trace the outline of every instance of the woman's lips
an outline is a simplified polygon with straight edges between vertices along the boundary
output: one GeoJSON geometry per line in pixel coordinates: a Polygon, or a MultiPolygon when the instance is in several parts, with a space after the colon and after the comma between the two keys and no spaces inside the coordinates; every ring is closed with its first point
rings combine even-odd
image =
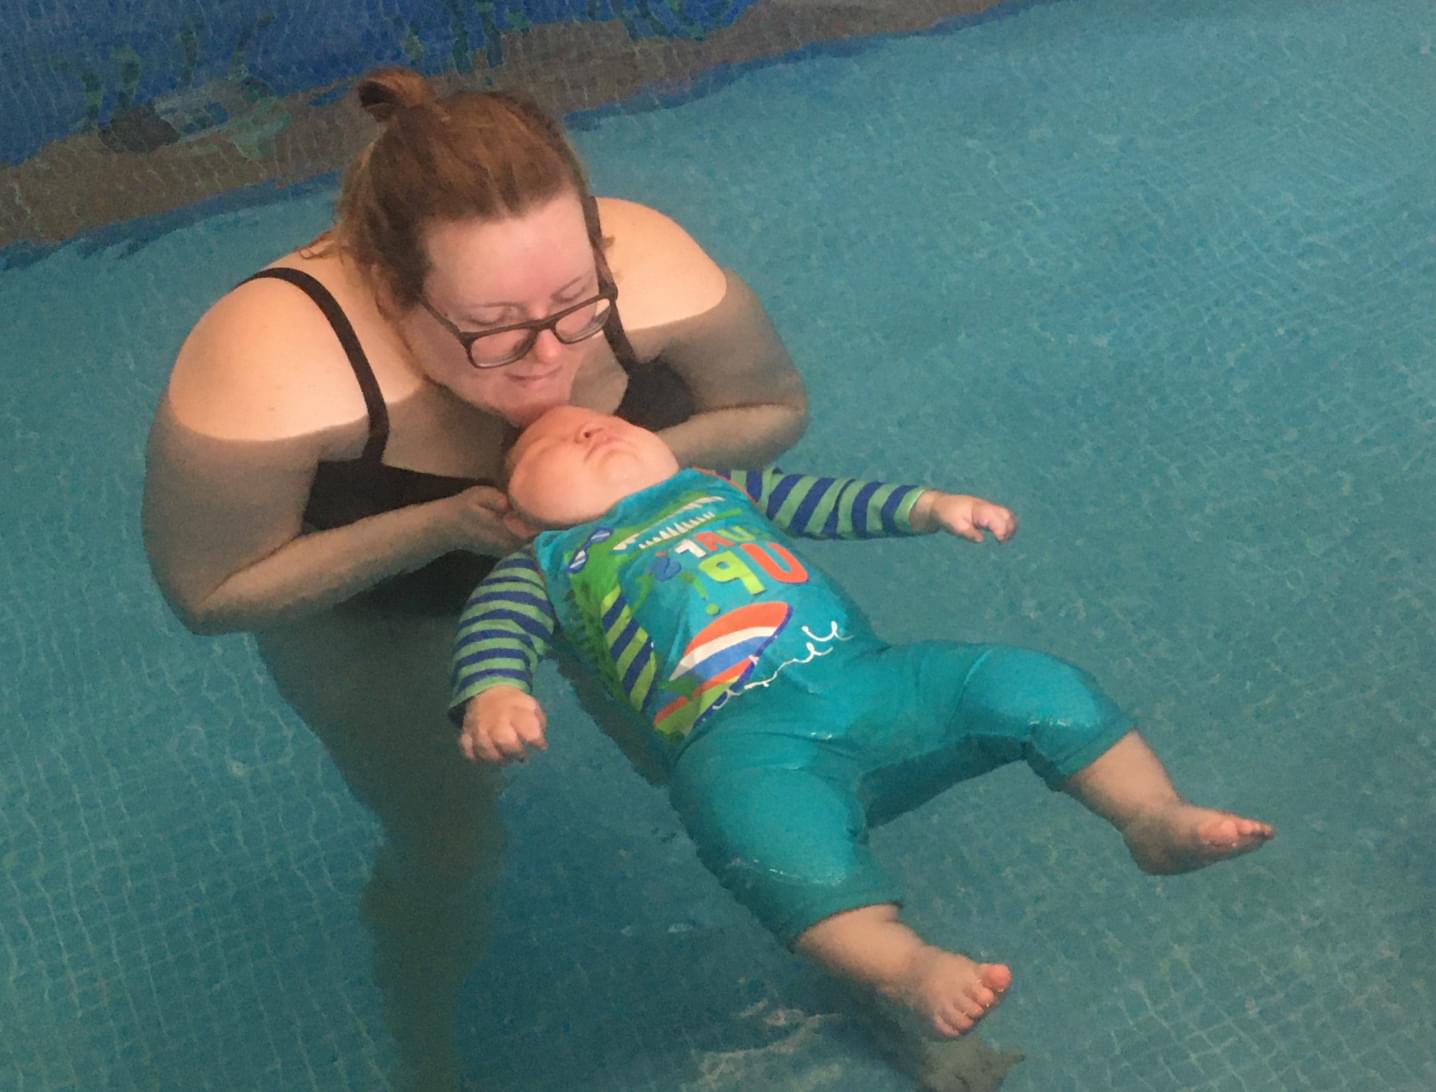
{"type": "Polygon", "coordinates": [[[544,372],[529,374],[510,373],[507,378],[520,385],[528,386],[537,385],[557,377],[562,369],[556,368],[544,372]]]}

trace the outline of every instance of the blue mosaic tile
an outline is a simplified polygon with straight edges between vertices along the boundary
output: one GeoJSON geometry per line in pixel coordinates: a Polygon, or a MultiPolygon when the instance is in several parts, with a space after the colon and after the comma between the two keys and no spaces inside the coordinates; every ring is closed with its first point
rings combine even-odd
{"type": "Polygon", "coordinates": [[[57,5],[8,1],[4,21],[9,31],[0,50],[0,90],[13,106],[0,121],[0,162],[19,162],[47,141],[81,129],[97,129],[130,147],[170,144],[184,135],[225,122],[236,107],[330,83],[382,64],[407,64],[428,72],[473,71],[476,52],[490,68],[504,63],[501,34],[543,24],[620,20],[631,38],[698,37],[732,23],[754,0],[473,0],[411,0],[394,6],[361,0],[279,9],[192,0],[160,9],[142,0],[61,9],[57,5]]]}

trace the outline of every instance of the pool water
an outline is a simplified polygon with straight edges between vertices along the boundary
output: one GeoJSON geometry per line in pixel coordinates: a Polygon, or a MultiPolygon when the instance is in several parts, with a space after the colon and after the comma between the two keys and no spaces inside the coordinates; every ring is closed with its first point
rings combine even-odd
{"type": "MultiPolygon", "coordinates": [[[[1436,227],[1436,11],[1424,0],[1151,3],[1065,0],[750,70],[708,94],[664,108],[575,119],[596,187],[663,208],[757,288],[809,381],[814,423],[785,466],[928,482],[1002,501],[1023,521],[1013,543],[978,547],[950,539],[819,545],[815,554],[894,640],[940,637],[1034,645],[1084,664],[1136,718],[1188,797],[1271,819],[1280,834],[1261,854],[1190,876],[1160,880],[1137,873],[1111,830],[1018,768],[961,787],[875,834],[877,852],[909,886],[908,918],[936,941],[1012,965],[1017,982],[982,1037],[1023,1055],[1005,1090],[1430,1090],[1436,1081],[1436,227]]],[[[305,729],[278,701],[246,638],[193,639],[166,614],[143,561],[137,517],[146,422],[186,329],[224,288],[325,225],[333,186],[317,185],[276,200],[158,221],[71,243],[0,272],[0,308],[9,331],[1,428],[9,510],[0,562],[0,655],[7,666],[0,757],[0,1069],[18,1090],[374,1089],[391,1059],[355,902],[378,834],[305,729]]],[[[820,976],[777,947],[703,872],[659,792],[644,785],[548,673],[551,750],[513,775],[505,809],[510,835],[497,938],[466,992],[462,1046],[474,1072],[503,1090],[909,1089],[820,976]]]]}

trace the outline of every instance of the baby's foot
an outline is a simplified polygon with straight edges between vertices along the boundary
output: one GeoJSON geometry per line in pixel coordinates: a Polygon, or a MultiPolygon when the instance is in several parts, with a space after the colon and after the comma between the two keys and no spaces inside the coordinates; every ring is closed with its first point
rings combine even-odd
{"type": "Polygon", "coordinates": [[[999,1002],[1012,980],[1011,970],[1004,964],[978,963],[965,956],[925,945],[914,954],[903,980],[887,992],[892,999],[905,1006],[923,1020],[932,1033],[942,1038],[955,1038],[968,1031],[999,1002]]]}
{"type": "Polygon", "coordinates": [[[1274,836],[1274,829],[1267,823],[1179,801],[1152,809],[1123,828],[1123,836],[1134,859],[1144,871],[1157,874],[1173,874],[1196,870],[1219,861],[1254,851],[1274,836]]]}

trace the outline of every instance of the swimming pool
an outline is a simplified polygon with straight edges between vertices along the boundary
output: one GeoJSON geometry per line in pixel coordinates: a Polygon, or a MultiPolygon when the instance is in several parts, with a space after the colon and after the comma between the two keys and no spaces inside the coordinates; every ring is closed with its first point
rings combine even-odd
{"type": "MultiPolygon", "coordinates": [[[[1017,985],[982,1035],[1024,1055],[1004,1089],[1424,1090],[1436,1086],[1436,687],[1436,145],[1436,16],[1422,0],[1154,5],[1126,0],[1066,0],[753,70],[691,102],[588,116],[575,133],[597,186],[668,210],[759,290],[811,385],[814,425],[786,463],[944,483],[1009,503],[1024,527],[1006,548],[926,541],[830,545],[817,553],[895,639],[937,636],[1037,645],[1085,664],[1135,714],[1189,796],[1272,819],[1280,835],[1262,854],[1185,878],[1140,876],[1110,831],[1017,769],[965,786],[876,834],[877,850],[910,885],[909,915],[939,941],[1012,963],[1017,985]]],[[[148,580],[136,522],[144,429],[179,339],[216,294],[325,222],[331,193],[321,185],[278,200],[73,242],[0,273],[0,310],[11,330],[3,437],[12,505],[1,559],[6,731],[1,733],[0,1066],[18,1089],[376,1089],[388,1059],[355,902],[376,834],[315,743],[277,700],[244,638],[193,639],[169,618],[148,580]]],[[[901,1089],[912,1087],[858,1033],[829,987],[775,946],[701,869],[667,809],[565,698],[554,704],[551,751],[512,778],[499,934],[466,991],[463,1046],[475,1072],[510,1090],[901,1089]]]]}

